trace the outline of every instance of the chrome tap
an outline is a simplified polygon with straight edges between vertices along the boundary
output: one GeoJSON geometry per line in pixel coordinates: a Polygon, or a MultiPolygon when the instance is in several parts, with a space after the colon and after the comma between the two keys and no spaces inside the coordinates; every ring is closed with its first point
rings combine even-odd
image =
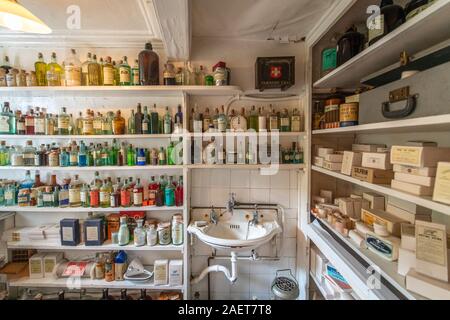
{"type": "Polygon", "coordinates": [[[233,213],[233,211],[237,203],[235,199],[235,193],[230,193],[230,197],[228,201],[226,206],[227,212],[233,213]]]}
{"type": "Polygon", "coordinates": [[[213,225],[217,225],[219,221],[219,216],[217,212],[215,211],[214,206],[211,207],[210,218],[210,223],[215,224],[213,225]]]}
{"type": "Polygon", "coordinates": [[[250,224],[254,226],[259,224],[259,220],[258,205],[255,204],[255,209],[253,213],[253,217],[251,221],[250,220],[250,224]]]}

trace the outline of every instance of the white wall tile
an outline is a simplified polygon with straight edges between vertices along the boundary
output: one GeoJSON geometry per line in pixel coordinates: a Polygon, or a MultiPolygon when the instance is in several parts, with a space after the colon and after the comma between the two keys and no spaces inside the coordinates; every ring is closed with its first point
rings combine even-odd
{"type": "Polygon", "coordinates": [[[266,295],[270,294],[270,292],[271,284],[274,278],[273,278],[272,274],[268,273],[270,274],[250,274],[250,295],[252,296],[257,295],[266,295]]]}
{"type": "Polygon", "coordinates": [[[286,209],[284,210],[285,214],[285,218],[298,218],[299,210],[297,209],[286,209]]]}
{"type": "Polygon", "coordinates": [[[228,188],[211,188],[210,191],[210,202],[209,206],[222,207],[224,207],[229,199],[230,189],[228,188]]]}
{"type": "Polygon", "coordinates": [[[233,188],[249,188],[250,186],[250,171],[248,170],[231,170],[231,180],[230,187],[233,188]]]}
{"type": "Polygon", "coordinates": [[[202,188],[209,187],[210,180],[209,171],[210,170],[205,170],[199,169],[197,170],[193,170],[192,177],[192,186],[195,187],[204,187],[202,188]]]}
{"type": "Polygon", "coordinates": [[[296,238],[285,238],[284,240],[283,238],[283,243],[282,254],[280,254],[284,257],[296,257],[296,253],[297,249],[296,244],[296,238]]]}
{"type": "Polygon", "coordinates": [[[245,203],[249,203],[250,201],[250,189],[246,188],[231,188],[230,191],[231,192],[236,194],[236,199],[238,202],[245,203]]]}
{"type": "Polygon", "coordinates": [[[209,186],[219,188],[229,188],[230,184],[230,170],[225,170],[220,169],[216,170],[209,170],[210,174],[210,179],[209,186]]]}
{"type": "Polygon", "coordinates": [[[290,203],[289,208],[298,208],[299,206],[299,195],[297,189],[291,189],[290,192],[290,203]]]}
{"type": "Polygon", "coordinates": [[[203,187],[204,188],[191,188],[191,206],[194,207],[209,207],[211,202],[210,197],[210,189],[206,187],[207,188],[203,187]]]}
{"type": "Polygon", "coordinates": [[[270,188],[270,176],[265,176],[261,175],[259,170],[252,170],[250,176],[250,186],[251,188],[260,189],[270,188]]]}
{"type": "Polygon", "coordinates": [[[210,273],[211,279],[211,291],[215,292],[224,293],[230,293],[231,284],[230,282],[221,271],[216,273],[210,273]]]}
{"type": "Polygon", "coordinates": [[[276,174],[270,177],[270,185],[271,189],[288,189],[290,185],[289,183],[290,177],[290,171],[282,170],[281,170],[276,174]]]}
{"type": "Polygon", "coordinates": [[[290,206],[290,194],[289,189],[271,189],[270,192],[270,203],[275,204],[281,205],[285,208],[289,208],[290,206]]]}
{"type": "Polygon", "coordinates": [[[286,219],[285,224],[285,228],[284,237],[287,238],[295,238],[297,234],[297,224],[298,220],[296,219],[286,219]]]}
{"type": "Polygon", "coordinates": [[[270,189],[250,189],[250,200],[251,202],[260,203],[268,203],[270,199],[270,189]]]}

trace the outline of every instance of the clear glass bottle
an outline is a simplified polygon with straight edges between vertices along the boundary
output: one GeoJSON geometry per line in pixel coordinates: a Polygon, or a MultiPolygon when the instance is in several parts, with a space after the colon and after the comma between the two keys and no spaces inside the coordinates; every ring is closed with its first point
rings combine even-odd
{"type": "Polygon", "coordinates": [[[88,185],[87,184],[83,184],[80,191],[80,199],[81,207],[87,208],[90,207],[90,190],[88,185]]]}
{"type": "Polygon", "coordinates": [[[176,85],[176,74],[174,66],[172,63],[166,63],[165,66],[165,68],[163,72],[163,84],[167,86],[172,86],[176,85]]]}
{"type": "Polygon", "coordinates": [[[225,113],[224,107],[222,104],[220,111],[220,112],[217,118],[217,128],[219,132],[226,132],[228,125],[228,121],[227,117],[225,113]]]}
{"type": "Polygon", "coordinates": [[[132,110],[130,117],[128,119],[128,134],[134,134],[136,133],[135,128],[135,117],[134,110],[132,110]]]}
{"type": "Polygon", "coordinates": [[[130,232],[128,227],[127,218],[126,216],[122,216],[121,218],[120,216],[120,225],[118,233],[119,242],[117,243],[121,246],[125,246],[129,244],[130,238],[130,232]]]}
{"type": "Polygon", "coordinates": [[[109,208],[110,206],[110,190],[108,186],[108,181],[106,180],[104,180],[103,184],[100,189],[99,194],[100,202],[100,206],[103,208],[109,208]]]}
{"type": "Polygon", "coordinates": [[[46,75],[47,65],[44,60],[43,55],[43,54],[39,52],[38,55],[38,60],[34,63],[36,76],[37,84],[39,86],[47,86],[47,82],[46,75]]]}
{"type": "Polygon", "coordinates": [[[126,56],[123,57],[123,61],[119,66],[119,84],[122,86],[127,86],[131,85],[131,68],[128,63],[127,58],[126,56]]]}
{"type": "Polygon", "coordinates": [[[303,125],[302,124],[302,117],[298,109],[295,108],[293,111],[291,118],[291,131],[294,132],[301,132],[302,130],[303,125]]]}
{"type": "Polygon", "coordinates": [[[86,115],[82,120],[83,126],[83,130],[82,135],[93,135],[94,133],[94,112],[88,109],[86,113],[86,115]]]}
{"type": "Polygon", "coordinates": [[[171,229],[172,243],[174,245],[182,245],[184,241],[184,228],[183,217],[181,214],[177,214],[172,217],[172,225],[171,229]]]}
{"type": "Polygon", "coordinates": [[[6,148],[6,143],[5,141],[1,141],[0,144],[0,166],[8,166],[10,163],[10,153],[9,148],[6,148]]]}
{"type": "Polygon", "coordinates": [[[139,67],[139,61],[136,59],[132,69],[131,70],[132,85],[135,86],[139,86],[140,84],[139,67]]]}
{"type": "Polygon", "coordinates": [[[57,59],[56,54],[57,53],[53,52],[51,57],[51,61],[47,66],[46,74],[47,84],[49,86],[60,86],[64,84],[64,72],[61,66],[57,63],[57,59]]]}
{"type": "Polygon", "coordinates": [[[63,181],[63,185],[62,185],[60,190],[59,191],[59,207],[64,208],[69,206],[69,189],[70,179],[64,179],[63,181]]]}
{"type": "Polygon", "coordinates": [[[140,177],[139,179],[138,177],[137,182],[133,189],[133,202],[134,206],[141,207],[143,204],[143,187],[140,182],[140,177]]]}
{"type": "Polygon", "coordinates": [[[10,106],[8,101],[3,104],[2,112],[0,114],[0,134],[16,134],[16,117],[14,113],[10,110],[10,106]]]}
{"type": "Polygon", "coordinates": [[[101,113],[99,112],[97,112],[97,116],[95,118],[94,116],[93,123],[94,135],[102,135],[102,129],[103,117],[101,113]]]}
{"type": "Polygon", "coordinates": [[[34,127],[35,135],[44,135],[45,133],[45,113],[41,111],[39,107],[36,107],[36,111],[34,119],[34,127]]]}
{"type": "Polygon", "coordinates": [[[263,132],[267,130],[267,119],[264,111],[264,107],[260,107],[258,113],[258,130],[259,132],[263,132]]]}
{"type": "Polygon", "coordinates": [[[114,66],[111,61],[111,57],[109,56],[108,56],[102,67],[103,69],[102,73],[103,75],[103,85],[106,86],[111,86],[115,85],[115,78],[116,70],[114,66]]]}
{"type": "Polygon", "coordinates": [[[61,111],[58,117],[58,134],[61,135],[69,135],[70,117],[66,112],[66,108],[62,106],[61,111]]]}
{"type": "Polygon", "coordinates": [[[166,111],[164,117],[164,127],[163,125],[164,132],[162,133],[167,134],[171,134],[172,132],[172,118],[169,109],[169,107],[166,107],[166,111]]]}
{"type": "Polygon", "coordinates": [[[185,76],[184,72],[182,68],[178,68],[177,70],[176,77],[176,85],[179,86],[185,85],[185,76]]]}
{"type": "Polygon", "coordinates": [[[23,165],[26,166],[34,166],[35,164],[35,159],[34,161],[36,150],[36,149],[33,145],[31,140],[28,140],[24,149],[23,150],[23,165]]]}
{"type": "Polygon", "coordinates": [[[87,67],[88,69],[87,86],[101,86],[102,84],[102,72],[101,65],[97,62],[97,57],[94,53],[93,58],[90,62],[87,67]]]}
{"type": "Polygon", "coordinates": [[[269,125],[269,128],[270,132],[274,132],[279,131],[279,119],[278,115],[275,111],[272,105],[270,105],[269,125]]]}
{"type": "Polygon", "coordinates": [[[140,219],[136,221],[137,226],[136,227],[134,230],[134,245],[137,247],[144,246],[146,243],[146,234],[143,228],[143,221],[144,220],[140,219]]]}
{"type": "Polygon", "coordinates": [[[76,50],[75,49],[71,49],[71,53],[70,53],[68,58],[64,61],[65,85],[68,86],[80,86],[82,77],[81,74],[81,63],[76,54],[76,50]]]}
{"type": "Polygon", "coordinates": [[[154,224],[150,224],[147,229],[146,233],[147,243],[148,246],[155,246],[158,244],[157,237],[158,235],[156,227],[154,224]]]}
{"type": "Polygon", "coordinates": [[[291,127],[289,114],[288,109],[284,109],[283,112],[280,117],[280,132],[289,132],[291,131],[291,127]]]}
{"type": "Polygon", "coordinates": [[[210,114],[210,109],[208,108],[206,108],[205,113],[204,113],[202,121],[203,125],[203,132],[207,132],[208,131],[210,126],[212,122],[212,120],[210,114]]]}
{"type": "Polygon", "coordinates": [[[72,207],[80,207],[81,205],[81,183],[78,175],[74,175],[74,180],[71,181],[69,188],[69,206],[72,207]]]}
{"type": "Polygon", "coordinates": [[[139,61],[139,65],[140,85],[160,85],[159,78],[159,58],[157,54],[153,51],[152,44],[149,42],[145,44],[145,49],[139,53],[138,59],[139,61]]]}
{"type": "Polygon", "coordinates": [[[33,135],[35,134],[34,125],[34,112],[32,108],[30,106],[25,117],[25,122],[26,134],[29,135],[33,135]]]}
{"type": "Polygon", "coordinates": [[[89,71],[88,67],[91,62],[92,64],[92,54],[89,52],[88,51],[86,61],[82,63],[81,68],[82,76],[82,80],[81,85],[86,86],[88,85],[89,81],[89,71]]]}
{"type": "Polygon", "coordinates": [[[107,112],[107,114],[103,117],[102,122],[102,134],[105,135],[111,135],[112,133],[112,122],[114,117],[114,113],[112,112],[107,112]]]}

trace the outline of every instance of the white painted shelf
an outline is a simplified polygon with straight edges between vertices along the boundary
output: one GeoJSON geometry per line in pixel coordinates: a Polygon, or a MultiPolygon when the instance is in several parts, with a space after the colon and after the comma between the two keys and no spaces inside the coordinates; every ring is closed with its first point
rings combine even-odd
{"type": "Polygon", "coordinates": [[[0,139],[21,139],[28,140],[32,139],[47,140],[109,140],[113,139],[122,140],[129,139],[127,140],[148,139],[160,139],[181,138],[185,135],[181,134],[144,134],[138,135],[134,134],[128,134],[124,135],[0,135],[0,139]]]}
{"type": "Polygon", "coordinates": [[[73,213],[82,212],[104,212],[108,213],[113,212],[124,212],[147,211],[154,212],[159,211],[163,212],[174,211],[183,211],[184,207],[158,207],[154,206],[132,207],[121,208],[123,207],[115,208],[86,208],[80,207],[76,208],[69,207],[63,208],[29,207],[11,206],[9,207],[0,207],[0,212],[37,212],[52,213],[69,212],[73,213]]]}
{"type": "Polygon", "coordinates": [[[354,291],[357,296],[364,300],[398,300],[399,298],[389,289],[383,284],[377,289],[371,289],[369,286],[370,281],[368,281],[369,275],[366,269],[358,260],[336,241],[316,222],[315,222],[304,227],[304,230],[308,238],[313,242],[332,264],[342,275],[347,281],[354,291]]]}
{"type": "Polygon", "coordinates": [[[306,133],[304,132],[228,132],[224,133],[220,132],[207,132],[203,133],[188,133],[187,136],[190,137],[215,137],[219,136],[232,137],[243,137],[258,136],[262,135],[266,136],[270,136],[278,134],[281,137],[302,137],[302,136],[306,137],[306,133]]]}
{"type": "Polygon", "coordinates": [[[117,96],[120,97],[133,95],[136,96],[183,97],[185,94],[195,96],[232,96],[242,93],[241,89],[237,86],[80,86],[78,87],[0,87],[0,92],[2,96],[15,97],[55,97],[59,96],[92,97],[117,96]]]}
{"type": "Polygon", "coordinates": [[[1,213],[0,214],[0,221],[2,221],[14,216],[16,214],[13,212],[3,212],[1,213]]]}
{"type": "MultiPolygon", "coordinates": [[[[271,168],[271,165],[264,165],[260,164],[256,165],[238,164],[232,164],[212,165],[200,164],[198,165],[188,165],[189,170],[190,169],[225,169],[248,170],[267,169],[271,168]]],[[[306,168],[307,167],[303,164],[280,164],[278,166],[280,170],[302,170],[306,168]]],[[[277,165],[273,165],[274,167],[277,165]]]]}
{"type": "Polygon", "coordinates": [[[450,206],[438,202],[432,201],[431,197],[422,197],[413,195],[408,193],[393,189],[390,186],[373,184],[367,182],[361,181],[352,177],[341,174],[342,173],[335,172],[315,166],[312,166],[312,170],[345,181],[358,185],[362,187],[382,194],[387,195],[407,201],[411,202],[417,205],[448,215],[450,215],[450,206]]]}
{"type": "Polygon", "coordinates": [[[311,272],[310,271],[310,276],[313,280],[315,284],[315,285],[326,301],[327,300],[335,300],[333,295],[329,292],[328,292],[323,283],[323,280],[321,283],[317,277],[311,272]]]}
{"type": "Polygon", "coordinates": [[[159,251],[177,251],[182,252],[184,247],[182,246],[169,245],[163,246],[159,245],[155,246],[143,246],[137,247],[133,245],[121,246],[113,244],[106,242],[100,246],[86,246],[82,244],[75,246],[64,246],[43,241],[35,241],[31,242],[7,242],[7,249],[30,249],[41,250],[64,251],[116,251],[120,250],[129,251],[140,251],[144,252],[159,251]]]}
{"type": "Polygon", "coordinates": [[[72,167],[50,167],[46,166],[42,167],[36,166],[0,166],[0,171],[19,170],[26,170],[35,171],[33,170],[48,171],[70,172],[75,171],[79,172],[114,171],[157,171],[182,170],[184,166],[180,165],[172,165],[170,166],[104,166],[80,167],[76,166],[72,167]]]}
{"type": "Polygon", "coordinates": [[[401,52],[406,50],[410,54],[414,54],[450,38],[450,29],[449,25],[450,9],[450,1],[446,0],[438,1],[429,8],[407,22],[356,56],[313,84],[315,88],[340,88],[347,89],[360,87],[360,80],[371,74],[399,61],[399,56],[401,52]]]}
{"type": "Polygon", "coordinates": [[[350,127],[338,128],[334,129],[316,130],[312,132],[313,135],[340,134],[362,134],[385,133],[387,132],[392,133],[417,132],[431,132],[450,131],[450,114],[443,114],[445,115],[440,115],[410,119],[393,121],[389,121],[377,123],[359,125],[350,127]]]}
{"type": "MultiPolygon", "coordinates": [[[[182,291],[184,290],[183,286],[171,286],[167,285],[161,286],[154,285],[152,280],[145,282],[117,281],[107,282],[102,280],[80,279],[80,289],[96,288],[99,289],[105,288],[112,289],[144,289],[158,291],[164,291],[169,290],[182,291]]],[[[64,288],[69,287],[73,289],[77,284],[77,279],[70,280],[63,278],[56,279],[50,278],[35,279],[27,278],[21,278],[19,279],[10,281],[8,286],[15,287],[46,288],[64,288]]]]}
{"type": "Polygon", "coordinates": [[[398,274],[398,263],[388,261],[377,255],[368,249],[362,249],[357,247],[350,239],[345,237],[338,232],[333,229],[329,223],[322,219],[319,220],[325,225],[338,237],[348,246],[359,256],[366,261],[369,265],[378,267],[381,275],[398,290],[403,294],[409,299],[414,300],[420,300],[425,299],[417,295],[410,292],[406,289],[406,278],[398,274]]]}

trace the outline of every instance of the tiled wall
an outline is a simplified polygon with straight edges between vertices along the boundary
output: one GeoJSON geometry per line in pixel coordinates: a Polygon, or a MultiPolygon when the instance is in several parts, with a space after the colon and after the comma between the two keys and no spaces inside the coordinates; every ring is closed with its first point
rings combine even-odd
{"type": "MultiPolygon", "coordinates": [[[[283,233],[283,244],[280,261],[238,261],[238,279],[235,284],[231,284],[222,273],[212,273],[210,286],[211,299],[271,299],[270,288],[277,270],[290,268],[295,275],[297,243],[296,239],[298,210],[299,204],[298,175],[297,171],[281,171],[275,176],[262,176],[258,170],[217,170],[194,170],[192,174],[191,195],[191,207],[198,207],[213,206],[224,207],[230,192],[236,193],[237,201],[242,202],[270,203],[279,204],[285,208],[285,229],[283,233]]],[[[207,259],[212,253],[211,248],[196,240],[191,252],[192,256],[191,271],[193,276],[198,275],[207,265],[207,259]]],[[[191,287],[192,294],[199,291],[201,299],[207,299],[207,277],[202,282],[191,287]]],[[[273,255],[274,251],[273,244],[270,243],[256,250],[260,256],[273,255]]],[[[221,264],[230,268],[230,262],[212,260],[210,265],[221,264]]],[[[219,251],[218,255],[226,254],[219,251]]]]}

